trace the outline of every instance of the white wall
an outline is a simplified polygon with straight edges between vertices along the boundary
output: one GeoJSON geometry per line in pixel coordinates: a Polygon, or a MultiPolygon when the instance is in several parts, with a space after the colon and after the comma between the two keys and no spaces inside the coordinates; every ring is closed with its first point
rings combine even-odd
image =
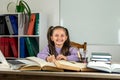
{"type": "Polygon", "coordinates": [[[119,11],[120,5],[120,0],[60,0],[61,5],[60,6],[61,10],[60,11],[60,15],[61,25],[66,26],[64,27],[69,28],[71,39],[71,40],[76,41],[80,43],[84,42],[85,41],[89,43],[90,44],[118,44],[120,45],[120,26],[120,9],[119,11]],[[68,3],[69,1],[69,5],[68,3]]]}
{"type": "MultiPolygon", "coordinates": [[[[54,25],[59,25],[59,0],[37,0],[39,1],[35,0],[25,0],[30,2],[28,3],[30,4],[33,11],[38,11],[46,13],[48,16],[48,24],[49,26],[54,25]]],[[[94,51],[99,52],[107,52],[111,53],[113,57],[112,57],[113,59],[112,60],[116,62],[119,62],[120,60],[119,58],[120,54],[120,46],[118,45],[91,45],[93,44],[87,46],[87,48],[88,51],[87,52],[89,57],[92,51],[93,53],[94,51]]],[[[1,0],[0,5],[0,9],[1,7],[0,12],[0,13],[4,13],[7,12],[6,7],[6,4],[10,1],[14,1],[12,0],[1,0]],[[5,5],[1,4],[4,3],[5,5]]],[[[13,0],[15,1],[17,0],[13,0]]]]}

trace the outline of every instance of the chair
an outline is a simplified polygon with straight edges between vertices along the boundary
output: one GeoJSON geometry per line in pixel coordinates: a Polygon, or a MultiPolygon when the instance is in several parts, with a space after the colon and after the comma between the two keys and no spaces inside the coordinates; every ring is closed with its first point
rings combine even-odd
{"type": "Polygon", "coordinates": [[[80,62],[83,62],[84,58],[83,60],[82,56],[80,52],[80,49],[83,49],[84,57],[86,56],[87,46],[87,42],[85,42],[82,44],[80,44],[72,41],[71,40],[70,45],[79,49],[78,54],[78,56],[80,60],[80,62]]]}

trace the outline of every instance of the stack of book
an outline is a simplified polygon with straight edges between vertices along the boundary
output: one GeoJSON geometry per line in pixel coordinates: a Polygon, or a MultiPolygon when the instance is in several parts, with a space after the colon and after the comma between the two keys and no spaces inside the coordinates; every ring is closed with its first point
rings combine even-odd
{"type": "Polygon", "coordinates": [[[112,57],[110,53],[105,53],[97,52],[93,52],[91,55],[91,61],[100,62],[111,63],[112,57]]]}

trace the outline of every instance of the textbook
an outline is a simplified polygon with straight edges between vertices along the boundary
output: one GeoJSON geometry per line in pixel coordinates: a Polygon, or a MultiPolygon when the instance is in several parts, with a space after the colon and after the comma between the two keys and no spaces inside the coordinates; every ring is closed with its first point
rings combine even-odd
{"type": "Polygon", "coordinates": [[[96,62],[92,61],[88,63],[87,67],[90,68],[95,69],[101,71],[112,73],[120,73],[120,64],[116,63],[108,64],[104,62],[96,62]]]}
{"type": "Polygon", "coordinates": [[[86,64],[81,63],[83,64],[81,64],[76,62],[71,62],[62,60],[53,62],[48,62],[42,59],[35,57],[28,57],[24,60],[17,60],[22,62],[26,64],[27,64],[27,65],[20,68],[18,69],[23,70],[31,70],[31,69],[35,70],[39,69],[37,70],[41,70],[56,71],[61,71],[68,70],[77,71],[81,71],[81,68],[86,68],[86,64]]]}
{"type": "MultiPolygon", "coordinates": [[[[70,70],[71,71],[93,71],[93,69],[87,68],[87,63],[80,63],[72,61],[58,60],[57,60],[53,62],[48,62],[42,59],[35,57],[27,57],[26,60],[32,61],[38,63],[35,65],[39,64],[41,68],[41,70],[45,70],[58,71],[70,70]]],[[[27,67],[23,67],[23,68],[20,69],[23,70],[27,69],[27,67]]],[[[28,62],[25,63],[27,64],[31,64],[28,62]]],[[[21,62],[25,62],[26,61],[23,61],[21,62]]],[[[31,66],[33,64],[32,62],[31,66]]]]}
{"type": "Polygon", "coordinates": [[[81,63],[73,61],[67,61],[63,60],[59,60],[54,62],[57,67],[65,70],[76,71],[95,71],[93,69],[87,68],[87,63],[81,63]]]}
{"type": "MultiPolygon", "coordinates": [[[[23,63],[24,63],[26,64],[20,67],[18,67],[18,70],[37,70],[50,71],[61,71],[59,72],[63,71],[63,69],[57,68],[55,64],[51,62],[48,62],[42,59],[35,57],[28,57],[24,59],[20,59],[16,60],[19,61],[23,63]]],[[[14,67],[14,69],[15,69],[15,68],[14,67]]],[[[16,69],[17,69],[17,68],[16,67],[16,69]]]]}

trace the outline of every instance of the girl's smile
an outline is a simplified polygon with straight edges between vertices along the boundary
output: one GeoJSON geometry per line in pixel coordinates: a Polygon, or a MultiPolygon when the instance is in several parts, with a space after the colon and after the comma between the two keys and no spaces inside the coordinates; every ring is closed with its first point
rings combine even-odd
{"type": "Polygon", "coordinates": [[[62,47],[64,43],[67,39],[67,37],[64,30],[60,28],[59,29],[55,29],[53,32],[53,36],[52,34],[51,39],[54,43],[56,47],[62,47]]]}

